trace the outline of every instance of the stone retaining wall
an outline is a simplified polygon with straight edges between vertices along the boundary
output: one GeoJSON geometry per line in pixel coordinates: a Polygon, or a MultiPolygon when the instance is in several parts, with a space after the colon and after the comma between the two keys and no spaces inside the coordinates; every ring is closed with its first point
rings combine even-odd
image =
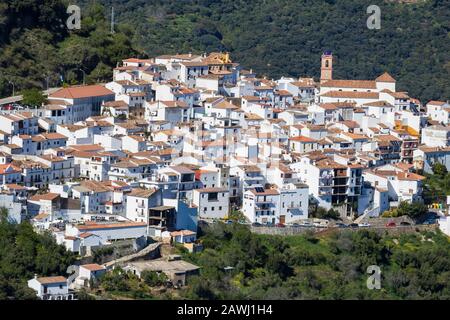
{"type": "Polygon", "coordinates": [[[276,227],[257,227],[251,226],[250,228],[251,232],[258,234],[275,235],[279,235],[283,236],[304,234],[311,231],[318,235],[323,234],[334,232],[353,231],[357,231],[362,229],[366,229],[374,231],[380,234],[384,234],[397,235],[405,233],[411,233],[423,231],[434,231],[439,227],[435,224],[433,225],[416,225],[408,226],[386,227],[369,227],[347,228],[317,228],[295,227],[286,227],[282,228],[276,227]]]}

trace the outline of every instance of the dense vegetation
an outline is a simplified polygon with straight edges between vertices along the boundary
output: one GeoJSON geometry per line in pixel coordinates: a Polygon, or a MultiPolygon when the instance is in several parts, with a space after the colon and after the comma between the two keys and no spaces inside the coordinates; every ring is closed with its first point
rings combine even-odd
{"type": "Polygon", "coordinates": [[[35,298],[35,292],[27,287],[27,280],[33,278],[34,274],[38,274],[39,276],[66,275],[67,268],[74,260],[73,254],[67,252],[63,246],[57,245],[53,237],[49,234],[38,234],[34,232],[32,226],[27,222],[19,224],[10,223],[7,218],[7,212],[2,208],[0,219],[0,300],[9,299],[31,299],[35,298]]]}
{"type": "Polygon", "coordinates": [[[10,94],[13,86],[6,80],[12,80],[19,90],[35,86],[46,88],[47,79],[50,87],[61,84],[60,75],[69,83],[82,82],[83,72],[78,69],[83,68],[87,76],[86,82],[111,79],[111,70],[121,58],[138,54],[132,46],[152,56],[165,53],[190,52],[199,53],[218,50],[231,51],[233,59],[263,75],[276,78],[282,75],[319,77],[320,54],[325,50],[333,50],[335,57],[335,78],[371,79],[387,70],[397,79],[399,90],[408,90],[412,96],[426,102],[431,99],[450,99],[450,43],[449,39],[450,11],[450,0],[426,0],[407,5],[398,1],[366,0],[255,0],[251,1],[221,0],[90,0],[78,1],[83,5],[81,30],[69,31],[65,28],[67,2],[60,0],[5,0],[0,6],[0,96],[10,94]],[[381,7],[381,30],[369,30],[366,26],[367,6],[375,3],[381,7]],[[118,22],[115,35],[109,33],[110,8],[113,4],[118,22]]]}
{"type": "Polygon", "coordinates": [[[450,243],[448,238],[441,233],[428,232],[407,234],[395,237],[386,235],[382,236],[367,230],[337,232],[319,237],[312,234],[281,237],[252,234],[245,225],[218,223],[201,228],[199,235],[205,249],[202,253],[190,254],[178,247],[184,259],[201,267],[199,275],[187,277],[187,286],[180,290],[164,288],[165,278],[150,272],[143,275],[141,279],[130,272],[125,272],[119,268],[103,277],[96,288],[88,293],[97,297],[119,299],[127,298],[140,299],[266,299],[450,299],[450,243]],[[372,272],[368,273],[368,266],[380,266],[381,274],[381,288],[371,290],[367,288],[368,279],[372,272]]]}
{"type": "Polygon", "coordinates": [[[433,167],[433,174],[425,174],[426,178],[424,185],[423,197],[426,204],[438,203],[446,205],[446,198],[450,193],[450,173],[448,173],[446,167],[440,163],[436,163],[433,167]]]}
{"type": "Polygon", "coordinates": [[[409,91],[411,95],[426,102],[431,99],[450,99],[450,43],[449,39],[450,19],[450,0],[430,0],[418,1],[414,4],[405,4],[398,1],[368,0],[328,0],[324,1],[306,0],[157,0],[100,0],[105,6],[114,8],[121,22],[136,29],[133,42],[152,56],[167,53],[195,52],[199,53],[216,50],[226,50],[232,52],[232,58],[248,68],[252,68],[261,74],[276,78],[283,75],[320,77],[320,55],[325,50],[332,50],[335,56],[335,78],[372,79],[387,70],[398,80],[398,89],[409,91]],[[365,24],[369,15],[366,11],[368,6],[375,4],[381,8],[381,30],[369,30],[365,24]]]}
{"type": "Polygon", "coordinates": [[[185,298],[200,299],[450,299],[450,244],[448,238],[439,233],[408,234],[396,238],[389,236],[380,236],[373,232],[365,230],[354,232],[347,231],[320,238],[311,235],[281,237],[275,236],[263,236],[250,233],[246,227],[238,224],[216,224],[203,230],[202,241],[206,249],[201,254],[185,254],[185,258],[202,267],[200,275],[190,279],[188,289],[184,292],[185,298]],[[381,290],[369,290],[366,285],[368,276],[367,269],[369,265],[378,265],[381,269],[381,290]],[[229,266],[234,267],[230,272],[223,269],[229,266]]]}
{"type": "Polygon", "coordinates": [[[399,203],[398,207],[396,207],[384,212],[382,216],[385,217],[394,217],[407,216],[414,219],[419,219],[425,216],[428,212],[428,207],[424,203],[418,202],[414,202],[410,203],[410,202],[403,201],[399,203]]]}
{"type": "Polygon", "coordinates": [[[91,82],[111,80],[112,69],[122,58],[138,54],[132,48],[130,39],[132,32],[120,25],[116,26],[116,33],[111,34],[104,8],[100,5],[95,4],[82,11],[81,29],[69,31],[66,26],[66,21],[69,16],[66,12],[68,2],[60,0],[8,0],[0,2],[0,97],[12,94],[13,84],[16,93],[25,89],[37,87],[42,88],[60,86],[64,83],[83,83],[83,71],[86,75],[85,82],[91,82]]]}

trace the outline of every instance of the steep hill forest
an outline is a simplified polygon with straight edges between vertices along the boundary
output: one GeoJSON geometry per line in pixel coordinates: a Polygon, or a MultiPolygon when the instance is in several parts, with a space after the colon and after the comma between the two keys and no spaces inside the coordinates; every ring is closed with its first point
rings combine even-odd
{"type": "Polygon", "coordinates": [[[314,300],[318,299],[337,300],[365,300],[440,299],[445,300],[450,298],[450,243],[448,237],[439,232],[428,232],[405,234],[399,236],[379,235],[373,231],[365,230],[336,232],[326,235],[307,234],[290,236],[270,236],[251,233],[246,225],[217,223],[207,226],[201,225],[198,235],[205,249],[200,253],[187,253],[186,249],[178,247],[184,259],[201,267],[199,274],[188,277],[186,286],[179,290],[166,290],[155,276],[138,278],[134,273],[117,270],[102,279],[100,285],[101,291],[94,290],[85,298],[98,297],[99,291],[102,298],[119,299],[125,297],[133,299],[191,299],[220,300],[287,299],[314,300]],[[368,270],[368,266],[379,266],[380,275],[378,288],[371,287],[373,271],[368,270]]]}
{"type": "Polygon", "coordinates": [[[432,232],[405,234],[398,236],[378,235],[372,231],[366,230],[338,232],[323,236],[309,234],[283,237],[252,234],[246,227],[238,224],[229,225],[217,224],[199,230],[200,237],[205,249],[201,254],[185,254],[184,258],[201,267],[200,275],[190,278],[184,296],[189,299],[365,299],[449,299],[450,243],[447,237],[441,233],[432,232]],[[369,266],[378,266],[381,272],[380,289],[368,289],[369,266]],[[223,269],[231,266],[231,270],[223,269]]]}
{"type": "Polygon", "coordinates": [[[59,0],[2,0],[0,4],[0,97],[12,94],[13,84],[16,93],[24,89],[37,87],[42,88],[60,86],[64,83],[73,84],[82,82],[84,71],[86,82],[93,82],[109,80],[112,76],[112,69],[122,58],[139,54],[132,47],[131,40],[133,33],[125,27],[118,25],[116,34],[110,34],[109,22],[105,13],[105,8],[99,4],[93,4],[83,9],[81,13],[82,21],[80,30],[69,31],[66,26],[66,21],[69,16],[66,12],[67,8],[67,2],[59,0]]]}
{"type": "Polygon", "coordinates": [[[75,261],[75,254],[68,252],[62,245],[57,245],[55,240],[49,233],[39,234],[34,231],[32,225],[26,221],[20,224],[12,223],[7,219],[7,211],[3,207],[0,211],[0,300],[15,299],[36,299],[36,293],[28,287],[27,280],[32,279],[35,274],[42,276],[54,276],[59,275],[66,276],[67,267],[75,261]]]}
{"type": "Polygon", "coordinates": [[[66,19],[64,6],[60,0],[5,0],[0,5],[0,96],[11,92],[12,86],[5,80],[10,76],[17,82],[16,87],[45,86],[47,72],[51,78],[51,85],[57,84],[59,75],[65,70],[67,81],[81,82],[83,73],[76,68],[82,67],[88,75],[88,81],[108,80],[109,72],[121,58],[132,54],[142,56],[142,51],[151,56],[167,53],[223,51],[231,51],[233,60],[266,76],[276,78],[283,75],[319,77],[320,55],[325,50],[331,50],[335,55],[334,78],[372,79],[386,70],[398,80],[398,88],[425,102],[431,99],[450,100],[450,0],[420,0],[411,2],[374,0],[175,0],[82,0],[82,28],[78,31],[69,31],[60,23],[66,19]],[[367,29],[366,22],[368,17],[367,6],[377,4],[381,10],[381,29],[367,29]],[[115,35],[109,34],[109,18],[113,5],[117,23],[115,35]]]}

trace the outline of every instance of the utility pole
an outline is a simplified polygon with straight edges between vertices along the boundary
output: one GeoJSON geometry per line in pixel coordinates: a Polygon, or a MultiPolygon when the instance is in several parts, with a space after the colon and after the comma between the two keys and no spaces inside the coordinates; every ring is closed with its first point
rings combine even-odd
{"type": "Polygon", "coordinates": [[[115,33],[114,28],[114,7],[112,7],[111,10],[111,33],[113,34],[115,33]]]}
{"type": "Polygon", "coordinates": [[[83,69],[79,68],[78,70],[82,71],[83,75],[83,85],[85,85],[85,71],[83,69]]]}

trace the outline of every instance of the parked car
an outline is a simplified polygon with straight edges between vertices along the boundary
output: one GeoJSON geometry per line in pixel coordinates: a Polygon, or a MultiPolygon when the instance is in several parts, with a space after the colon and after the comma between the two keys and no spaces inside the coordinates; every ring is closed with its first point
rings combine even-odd
{"type": "Polygon", "coordinates": [[[298,223],[292,223],[291,226],[294,227],[299,227],[302,226],[298,223]]]}
{"type": "Polygon", "coordinates": [[[410,223],[406,221],[403,221],[399,224],[402,226],[410,226],[411,224],[410,223]]]}
{"type": "Polygon", "coordinates": [[[358,226],[361,227],[369,227],[372,226],[368,223],[359,223],[358,226]]]}
{"type": "Polygon", "coordinates": [[[278,227],[283,228],[286,226],[282,223],[277,223],[275,226],[278,227]]]}
{"type": "Polygon", "coordinates": [[[338,228],[345,228],[348,226],[346,224],[342,223],[337,223],[334,225],[338,228]]]}
{"type": "Polygon", "coordinates": [[[263,225],[260,223],[256,222],[251,224],[253,225],[252,226],[256,227],[260,227],[263,225]]]}
{"type": "Polygon", "coordinates": [[[386,227],[396,227],[396,223],[394,222],[388,222],[386,225],[386,227]]]}
{"type": "Polygon", "coordinates": [[[352,223],[348,225],[348,227],[355,228],[359,227],[360,226],[356,223],[352,223]]]}
{"type": "Polygon", "coordinates": [[[232,220],[228,220],[227,219],[226,224],[231,224],[234,222],[232,220]]]}
{"type": "Polygon", "coordinates": [[[311,227],[313,226],[312,223],[311,223],[307,221],[304,221],[300,223],[300,226],[307,227],[311,227]]]}

